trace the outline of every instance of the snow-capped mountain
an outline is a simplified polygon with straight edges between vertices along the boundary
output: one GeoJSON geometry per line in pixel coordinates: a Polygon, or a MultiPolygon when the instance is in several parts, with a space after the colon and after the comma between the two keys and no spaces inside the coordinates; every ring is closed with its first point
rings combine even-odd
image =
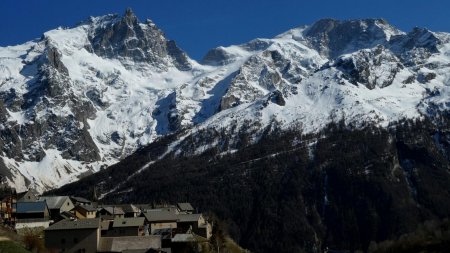
{"type": "MultiPolygon", "coordinates": [[[[0,126],[1,172],[4,182],[23,190],[30,185],[40,191],[60,186],[115,163],[159,137],[172,132],[180,131],[179,140],[172,144],[172,150],[182,150],[184,138],[192,137],[206,129],[219,129],[232,136],[243,129],[254,133],[255,139],[266,126],[276,124],[282,128],[301,126],[304,132],[316,132],[331,121],[344,119],[346,123],[361,126],[369,122],[384,126],[399,119],[441,115],[449,109],[450,59],[450,35],[417,28],[408,33],[400,31],[383,20],[375,19],[340,21],[328,19],[321,20],[310,26],[295,28],[272,39],[257,39],[241,45],[215,48],[209,51],[200,63],[191,59],[159,30],[151,20],[140,23],[130,9],[123,16],[113,15],[92,18],[72,28],[59,28],[45,33],[40,39],[16,46],[0,48],[0,126]]],[[[201,138],[195,152],[215,145],[221,140],[201,138]]]]}

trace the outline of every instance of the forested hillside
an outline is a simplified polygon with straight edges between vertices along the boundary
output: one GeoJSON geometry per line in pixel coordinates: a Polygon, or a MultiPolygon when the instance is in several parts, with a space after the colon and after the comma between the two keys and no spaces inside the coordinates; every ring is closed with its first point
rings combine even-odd
{"type": "Polygon", "coordinates": [[[220,149],[214,148],[197,156],[170,155],[163,159],[150,164],[148,168],[130,177],[133,173],[163,152],[173,135],[154,143],[118,164],[108,169],[57,190],[52,193],[91,195],[96,184],[98,193],[108,193],[101,202],[161,202],[190,201],[205,211],[213,212],[228,224],[228,229],[233,238],[242,246],[256,252],[319,252],[324,249],[366,250],[371,242],[381,242],[415,230],[424,221],[449,217],[450,211],[450,148],[449,121],[444,117],[434,123],[429,120],[407,120],[399,122],[386,129],[369,126],[358,130],[346,125],[342,122],[330,125],[316,135],[303,135],[299,129],[284,131],[268,128],[262,138],[255,144],[247,143],[245,134],[241,136],[240,151],[233,153],[222,153],[220,149]]]}

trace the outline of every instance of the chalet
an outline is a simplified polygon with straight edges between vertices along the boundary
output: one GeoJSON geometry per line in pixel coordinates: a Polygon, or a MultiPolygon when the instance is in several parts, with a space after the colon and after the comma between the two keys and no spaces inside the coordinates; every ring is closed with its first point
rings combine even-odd
{"type": "Polygon", "coordinates": [[[113,220],[116,218],[124,218],[125,213],[124,212],[122,208],[114,206],[105,206],[97,208],[97,216],[101,218],[103,220],[113,220]]]}
{"type": "Polygon", "coordinates": [[[17,202],[15,214],[14,212],[16,223],[14,228],[19,229],[27,227],[31,228],[32,227],[44,227],[44,228],[48,227],[50,223],[49,214],[49,210],[47,206],[45,201],[39,201],[35,202],[17,202]]]}
{"type": "Polygon", "coordinates": [[[3,190],[3,194],[1,199],[0,208],[0,215],[4,222],[12,224],[15,222],[14,217],[15,210],[17,201],[18,202],[32,202],[37,201],[37,194],[34,190],[30,190],[23,192],[19,193],[15,193],[15,191],[11,189],[10,192],[3,190]]]}
{"type": "Polygon", "coordinates": [[[185,213],[190,214],[194,213],[195,210],[194,209],[190,203],[178,203],[177,206],[178,211],[181,213],[185,213]]]}
{"type": "Polygon", "coordinates": [[[110,229],[103,235],[106,237],[110,237],[133,236],[140,236],[144,235],[144,222],[145,218],[141,217],[136,217],[131,218],[115,218],[113,222],[112,223],[112,228],[109,224],[110,229]]]}
{"type": "Polygon", "coordinates": [[[78,219],[95,218],[96,218],[97,210],[97,209],[92,206],[88,205],[76,205],[72,211],[72,212],[78,219]]]}
{"type": "Polygon", "coordinates": [[[153,209],[155,210],[148,210],[148,211],[141,214],[141,217],[144,217],[145,219],[146,224],[148,224],[150,228],[150,233],[153,233],[157,229],[170,228],[172,229],[177,228],[177,214],[176,212],[158,209],[153,209]]]}
{"type": "Polygon", "coordinates": [[[71,211],[74,207],[74,206],[71,200],[68,196],[44,196],[39,198],[39,201],[46,201],[48,207],[50,212],[50,217],[55,221],[61,220],[60,213],[67,211],[71,211]]]}
{"type": "Polygon", "coordinates": [[[63,220],[56,223],[44,230],[46,248],[51,252],[79,252],[92,253],[96,252],[99,247],[100,237],[100,219],[96,218],[94,219],[70,220],[63,220]]]}
{"type": "Polygon", "coordinates": [[[202,214],[180,214],[178,215],[177,226],[180,231],[191,231],[196,234],[206,238],[208,239],[211,237],[212,233],[212,228],[211,226],[206,220],[202,214]]]}
{"type": "Polygon", "coordinates": [[[13,214],[16,212],[16,196],[11,194],[11,195],[4,197],[1,202],[0,209],[1,217],[5,223],[10,223],[10,224],[15,222],[15,218],[13,214]]]}

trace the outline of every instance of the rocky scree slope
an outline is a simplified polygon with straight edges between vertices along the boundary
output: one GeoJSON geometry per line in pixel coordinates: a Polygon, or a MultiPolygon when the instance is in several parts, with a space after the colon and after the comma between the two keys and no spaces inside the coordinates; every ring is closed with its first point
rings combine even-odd
{"type": "Polygon", "coordinates": [[[168,154],[199,154],[217,145],[224,152],[234,152],[239,146],[241,132],[249,133],[250,142],[256,143],[267,127],[275,125],[283,129],[298,127],[305,133],[316,133],[330,122],[343,120],[348,125],[359,127],[369,124],[384,126],[403,118],[440,117],[448,115],[449,102],[450,35],[417,28],[407,34],[378,19],[338,21],[329,19],[321,20],[310,26],[295,28],[272,39],[257,39],[241,45],[215,48],[209,51],[200,63],[191,59],[161,32],[151,20],[140,23],[130,9],[123,16],[111,15],[92,18],[72,28],[59,28],[45,33],[40,39],[16,46],[0,48],[0,138],[2,180],[22,190],[29,186],[42,191],[60,186],[115,163],[161,136],[176,132],[176,137],[166,152],[154,159],[159,159],[168,154]],[[187,140],[196,140],[192,147],[187,146],[187,140]],[[226,144],[220,138],[224,136],[231,136],[226,144]],[[218,130],[222,135],[210,134],[218,130]]]}

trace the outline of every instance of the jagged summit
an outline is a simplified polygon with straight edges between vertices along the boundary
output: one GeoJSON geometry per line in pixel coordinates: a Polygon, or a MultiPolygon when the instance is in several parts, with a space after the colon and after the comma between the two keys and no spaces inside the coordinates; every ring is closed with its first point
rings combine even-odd
{"type": "Polygon", "coordinates": [[[175,42],[167,39],[164,34],[154,23],[149,20],[144,23],[139,23],[139,21],[131,9],[127,9],[124,15],[118,19],[116,17],[113,21],[106,24],[95,24],[92,29],[89,35],[89,40],[92,44],[87,47],[100,56],[108,58],[119,58],[128,59],[134,62],[146,62],[158,66],[162,69],[166,69],[168,65],[172,64],[181,70],[189,70],[191,67],[187,55],[180,49],[176,46],[175,42]]]}
{"type": "Polygon", "coordinates": [[[323,55],[333,58],[345,53],[350,53],[365,48],[370,48],[380,44],[385,44],[393,36],[402,34],[404,33],[390,25],[383,19],[365,19],[345,20],[323,19],[316,22],[305,30],[303,34],[305,38],[310,44],[313,47],[323,55]]]}

